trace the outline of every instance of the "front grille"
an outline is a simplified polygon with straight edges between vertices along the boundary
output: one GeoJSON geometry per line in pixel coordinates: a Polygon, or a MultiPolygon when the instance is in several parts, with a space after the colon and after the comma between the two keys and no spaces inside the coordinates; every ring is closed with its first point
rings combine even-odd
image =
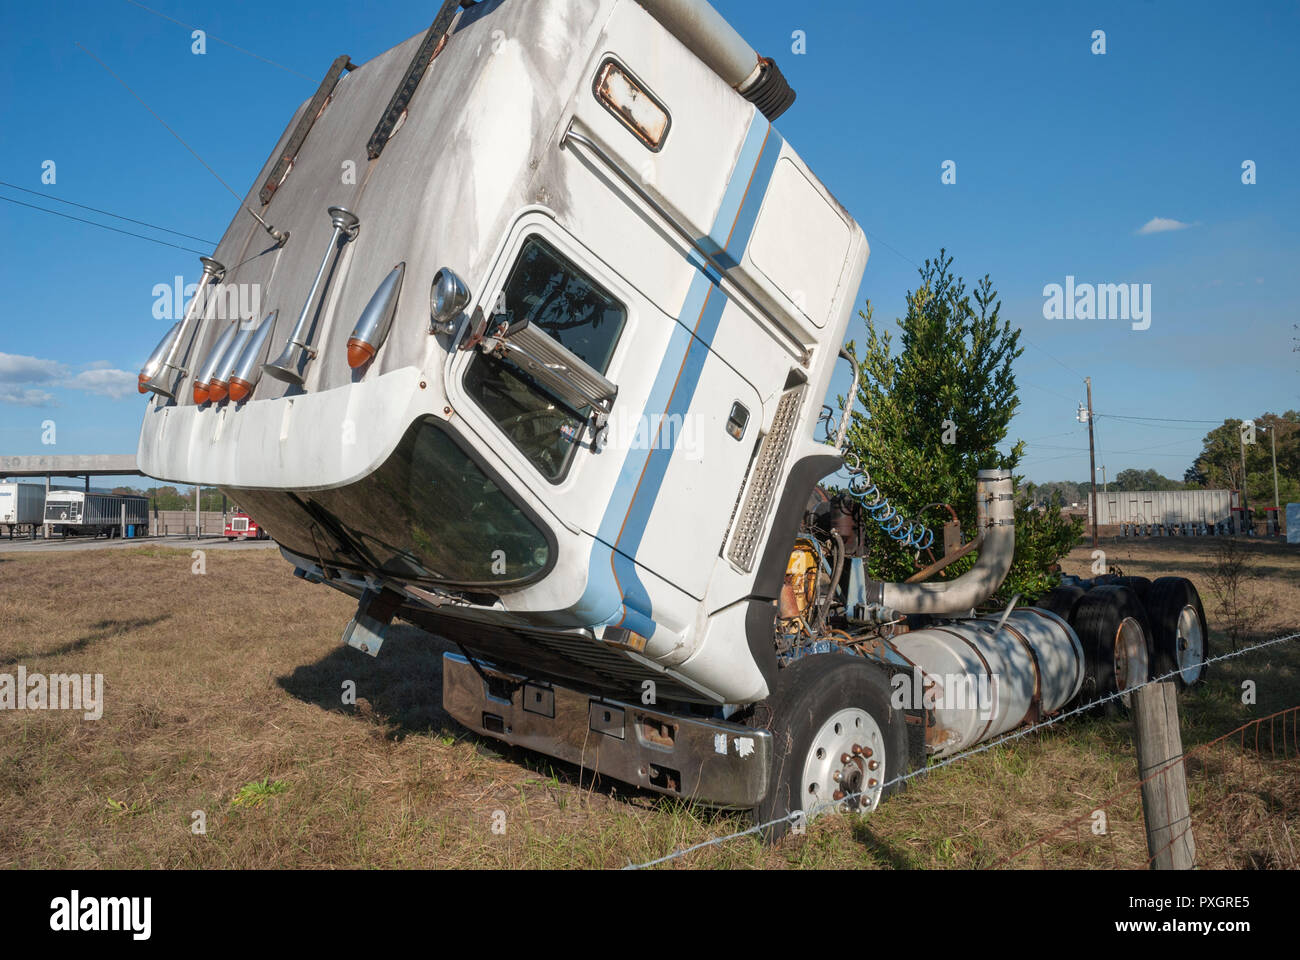
{"type": "Polygon", "coordinates": [[[730,559],[747,572],[752,570],[761,536],[791,444],[805,386],[801,385],[785,391],[778,405],[771,429],[764,438],[749,479],[749,489],[731,530],[731,545],[727,555],[730,559]]]}

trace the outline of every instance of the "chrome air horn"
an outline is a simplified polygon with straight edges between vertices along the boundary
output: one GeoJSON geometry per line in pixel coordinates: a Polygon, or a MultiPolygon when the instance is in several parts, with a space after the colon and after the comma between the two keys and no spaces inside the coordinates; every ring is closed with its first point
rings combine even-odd
{"type": "Polygon", "coordinates": [[[156,374],[150,376],[142,385],[145,389],[163,397],[174,400],[179,381],[187,371],[180,366],[184,354],[188,352],[203,311],[199,308],[206,302],[205,292],[209,282],[219,282],[224,278],[226,269],[221,263],[209,257],[200,256],[203,272],[195,293],[188,306],[181,322],[179,331],[173,340],[165,358],[159,366],[156,374]],[[191,329],[191,320],[196,321],[191,329]]]}
{"type": "Polygon", "coordinates": [[[328,208],[334,230],[314,282],[294,328],[280,356],[264,364],[263,369],[267,375],[291,384],[300,385],[304,382],[304,371],[308,360],[315,356],[315,351],[309,347],[305,339],[309,314],[332,254],[336,251],[340,235],[351,241],[359,231],[359,217],[344,208],[333,206],[328,208]]]}

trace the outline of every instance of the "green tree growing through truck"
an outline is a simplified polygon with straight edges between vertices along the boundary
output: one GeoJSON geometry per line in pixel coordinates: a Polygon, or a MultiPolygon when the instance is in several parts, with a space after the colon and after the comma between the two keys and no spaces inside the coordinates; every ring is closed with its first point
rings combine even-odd
{"type": "MultiPolygon", "coordinates": [[[[1017,488],[1015,561],[995,601],[1002,602],[1019,592],[1025,600],[1039,597],[1060,579],[1055,564],[1080,540],[1082,520],[1061,516],[1059,494],[1043,509],[1036,509],[1021,476],[1014,474],[1025,449],[1021,439],[1000,451],[1019,403],[1013,365],[1022,352],[1018,331],[1000,317],[1001,302],[987,274],[971,290],[952,270],[952,258],[943,250],[919,269],[920,285],[906,296],[906,315],[898,321],[898,350],[892,332],[877,325],[870,300],[860,314],[866,326],[857,401],[847,436],[847,453],[856,456],[883,493],[904,516],[925,522],[936,531],[935,545],[929,552],[936,560],[943,552],[941,528],[950,517],[943,504],[953,507],[967,539],[976,534],[974,496],[977,470],[999,468],[1012,470],[1017,488]]],[[[867,522],[870,575],[885,581],[902,581],[931,562],[931,556],[899,545],[874,523],[867,522]]],[[[945,569],[939,577],[953,578],[975,564],[974,552],[945,569]]],[[[846,349],[857,358],[857,342],[849,341],[846,349]]]]}

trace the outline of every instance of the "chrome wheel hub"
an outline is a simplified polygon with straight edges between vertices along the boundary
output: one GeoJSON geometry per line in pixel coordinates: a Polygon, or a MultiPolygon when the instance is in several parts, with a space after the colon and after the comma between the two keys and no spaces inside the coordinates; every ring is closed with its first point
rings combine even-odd
{"type": "Polygon", "coordinates": [[[803,807],[809,820],[825,811],[866,813],[875,809],[880,802],[886,773],[886,760],[883,735],[876,721],[865,711],[858,708],[845,708],[830,716],[815,735],[804,764],[800,787],[803,807]]]}
{"type": "Polygon", "coordinates": [[[1130,696],[1124,691],[1146,682],[1150,674],[1150,667],[1145,634],[1141,625],[1135,618],[1127,617],[1120,624],[1114,639],[1114,670],[1116,689],[1124,695],[1120,698],[1126,706],[1130,705],[1130,696]]]}
{"type": "Polygon", "coordinates": [[[1204,636],[1199,616],[1192,605],[1186,605],[1179,613],[1177,624],[1176,647],[1177,663],[1183,682],[1188,685],[1194,684],[1200,676],[1203,669],[1204,657],[1204,636]]]}

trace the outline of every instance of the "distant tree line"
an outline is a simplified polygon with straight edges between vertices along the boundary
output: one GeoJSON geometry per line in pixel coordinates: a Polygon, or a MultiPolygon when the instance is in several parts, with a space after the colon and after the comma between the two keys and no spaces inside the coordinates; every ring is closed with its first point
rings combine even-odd
{"type": "Polygon", "coordinates": [[[1251,504],[1271,504],[1273,500],[1273,471],[1272,450],[1275,442],[1279,495],[1282,503],[1300,501],[1300,411],[1291,410],[1280,415],[1269,412],[1255,418],[1254,443],[1242,443],[1241,420],[1229,418],[1205,436],[1201,453],[1184,475],[1185,481],[1193,487],[1246,489],[1251,504]],[[1245,481],[1243,485],[1242,462],[1243,446],[1245,454],[1245,481]]]}
{"type": "MultiPolygon", "coordinates": [[[[151,499],[151,508],[161,511],[194,510],[194,487],[178,489],[174,486],[158,486],[141,489],[128,486],[118,486],[111,490],[111,494],[145,496],[151,499]]],[[[233,509],[234,505],[215,487],[202,487],[200,497],[200,509],[204,511],[222,512],[224,500],[225,510],[233,509]]]]}
{"type": "MultiPolygon", "coordinates": [[[[1276,441],[1278,492],[1281,504],[1300,501],[1300,411],[1288,411],[1283,414],[1266,413],[1255,418],[1254,443],[1243,443],[1240,419],[1229,419],[1207,433],[1202,442],[1202,450],[1180,481],[1164,476],[1155,469],[1123,469],[1104,486],[1110,492],[1195,489],[1243,489],[1242,452],[1245,448],[1245,485],[1251,506],[1272,505],[1274,495],[1272,449],[1276,441]]],[[[1066,480],[1031,485],[1030,497],[1035,505],[1046,506],[1054,502],[1084,505],[1091,489],[1090,482],[1066,480]]]]}

